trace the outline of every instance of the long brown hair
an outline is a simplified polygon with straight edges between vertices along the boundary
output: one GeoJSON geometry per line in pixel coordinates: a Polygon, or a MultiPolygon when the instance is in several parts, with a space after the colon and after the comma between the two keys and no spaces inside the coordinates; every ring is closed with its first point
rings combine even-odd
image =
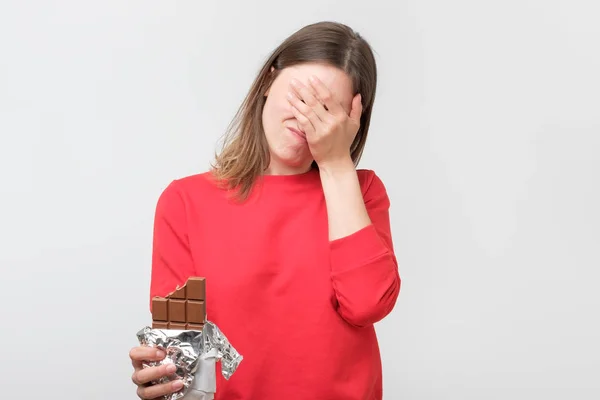
{"type": "Polygon", "coordinates": [[[338,68],[347,73],[353,83],[354,94],[361,93],[363,111],[360,127],[350,150],[353,163],[357,165],[362,155],[368,133],[377,84],[377,71],[376,62],[370,46],[364,38],[349,27],[340,23],[326,21],[305,26],[288,37],[273,51],[264,64],[226,132],[221,153],[216,155],[212,171],[215,177],[226,189],[236,189],[239,200],[247,198],[257,178],[269,167],[270,157],[262,123],[262,113],[266,99],[264,95],[282,69],[301,63],[324,63],[338,68]]]}

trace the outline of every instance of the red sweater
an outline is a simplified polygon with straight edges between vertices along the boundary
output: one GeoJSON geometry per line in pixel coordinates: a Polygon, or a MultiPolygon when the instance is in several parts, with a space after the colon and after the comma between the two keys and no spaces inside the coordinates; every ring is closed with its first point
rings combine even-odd
{"type": "Polygon", "coordinates": [[[357,171],[372,225],[344,238],[329,242],[326,206],[318,172],[314,170],[305,174],[290,176],[266,176],[247,202],[236,203],[210,179],[209,172],[174,180],[159,197],[155,220],[150,297],[164,296],[186,281],[189,276],[204,276],[207,282],[207,318],[218,326],[244,358],[234,375],[227,381],[218,373],[216,400],[382,400],[382,374],[379,348],[373,324],[386,316],[393,309],[400,290],[400,279],[393,249],[388,211],[390,204],[384,185],[371,170],[357,171]]]}

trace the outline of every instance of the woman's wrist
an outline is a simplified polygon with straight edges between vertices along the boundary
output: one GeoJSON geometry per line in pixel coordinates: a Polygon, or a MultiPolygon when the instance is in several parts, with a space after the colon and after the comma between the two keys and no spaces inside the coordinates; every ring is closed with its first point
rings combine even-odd
{"type": "Polygon", "coordinates": [[[321,181],[325,198],[327,208],[329,227],[329,237],[331,241],[350,235],[369,225],[371,222],[365,206],[361,188],[356,169],[351,159],[340,161],[340,162],[328,164],[320,168],[321,181]]]}
{"type": "Polygon", "coordinates": [[[355,166],[351,158],[347,157],[342,159],[337,160],[318,164],[319,170],[322,178],[326,179],[331,178],[346,176],[349,174],[355,174],[356,172],[355,166]]]}

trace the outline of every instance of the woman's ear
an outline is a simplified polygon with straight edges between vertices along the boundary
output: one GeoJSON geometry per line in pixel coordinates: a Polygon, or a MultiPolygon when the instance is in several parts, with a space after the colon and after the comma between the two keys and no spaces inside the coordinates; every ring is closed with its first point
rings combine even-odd
{"type": "MultiPolygon", "coordinates": [[[[273,80],[271,80],[271,83],[267,89],[264,94],[264,97],[267,97],[270,91],[270,88],[273,80]]],[[[273,73],[274,69],[275,70],[274,66],[271,66],[270,72],[273,73]]]]}

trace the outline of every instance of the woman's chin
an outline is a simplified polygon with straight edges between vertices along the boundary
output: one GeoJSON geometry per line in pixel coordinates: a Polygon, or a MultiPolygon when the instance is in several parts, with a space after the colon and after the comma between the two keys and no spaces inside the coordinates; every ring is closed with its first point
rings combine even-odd
{"type": "Polygon", "coordinates": [[[276,163],[287,169],[295,169],[304,171],[309,169],[313,161],[312,156],[306,145],[304,148],[298,148],[298,146],[289,146],[283,151],[277,153],[271,158],[278,161],[276,163]]]}

